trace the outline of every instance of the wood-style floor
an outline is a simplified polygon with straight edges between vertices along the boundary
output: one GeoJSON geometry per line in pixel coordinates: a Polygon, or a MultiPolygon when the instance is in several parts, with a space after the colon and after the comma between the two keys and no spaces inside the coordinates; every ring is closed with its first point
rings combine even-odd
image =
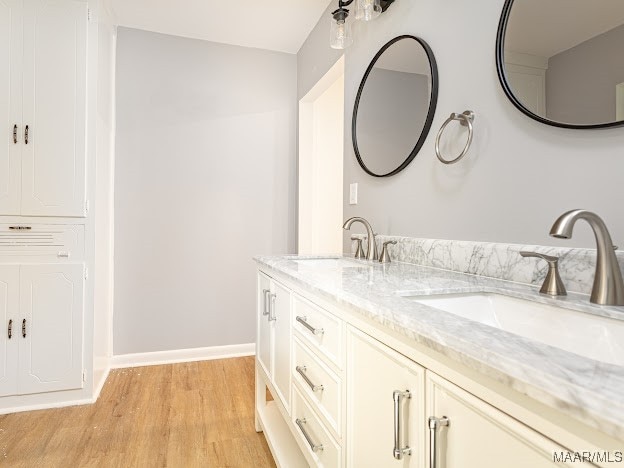
{"type": "Polygon", "coordinates": [[[254,358],[242,358],[116,370],[112,371],[97,402],[92,405],[5,415],[0,417],[0,466],[18,468],[147,467],[178,467],[182,468],[205,467],[229,467],[254,468],[275,466],[263,434],[256,434],[254,427],[254,358]]]}

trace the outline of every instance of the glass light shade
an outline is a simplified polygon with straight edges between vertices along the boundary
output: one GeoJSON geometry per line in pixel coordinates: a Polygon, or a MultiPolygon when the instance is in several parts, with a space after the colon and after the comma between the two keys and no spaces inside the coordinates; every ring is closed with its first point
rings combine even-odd
{"type": "Polygon", "coordinates": [[[350,23],[344,20],[332,20],[330,30],[330,46],[335,49],[344,49],[348,47],[353,43],[353,39],[351,31],[351,27],[350,23]]]}
{"type": "Polygon", "coordinates": [[[355,17],[357,20],[368,21],[374,20],[376,18],[381,14],[382,10],[380,0],[356,0],[356,6],[355,17]]]}

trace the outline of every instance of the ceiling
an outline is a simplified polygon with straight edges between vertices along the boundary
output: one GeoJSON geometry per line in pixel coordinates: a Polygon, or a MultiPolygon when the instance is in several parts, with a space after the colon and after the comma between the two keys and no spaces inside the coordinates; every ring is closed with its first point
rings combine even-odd
{"type": "Polygon", "coordinates": [[[559,53],[569,49],[591,38],[624,24],[624,0],[516,0],[513,5],[508,26],[505,44],[505,48],[510,51],[534,55],[549,58],[559,53]]]}
{"type": "Polygon", "coordinates": [[[128,27],[167,34],[249,47],[292,53],[297,53],[303,43],[331,1],[327,0],[238,0],[234,1],[200,0],[107,0],[118,25],[128,27]]]}

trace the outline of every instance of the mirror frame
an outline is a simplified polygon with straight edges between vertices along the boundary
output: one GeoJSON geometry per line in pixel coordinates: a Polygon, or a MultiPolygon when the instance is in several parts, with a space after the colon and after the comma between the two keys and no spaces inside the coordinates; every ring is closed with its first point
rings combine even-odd
{"type": "Polygon", "coordinates": [[[388,177],[399,173],[409,165],[421,149],[431,128],[437,104],[439,80],[438,75],[437,64],[432,50],[428,44],[423,40],[413,35],[402,35],[392,39],[383,46],[373,58],[368,66],[359,86],[354,106],[352,118],[352,140],[353,146],[357,160],[363,170],[368,174],[375,177],[388,177]],[[386,50],[395,43],[405,39],[412,39],[419,43],[426,53],[429,63],[431,74],[431,89],[429,106],[426,119],[423,128],[414,148],[406,158],[403,163],[393,170],[385,174],[376,174],[366,167],[359,150],[357,142],[357,133],[356,128],[358,111],[361,97],[367,79],[377,61],[386,50]]]}
{"type": "Polygon", "coordinates": [[[599,129],[620,127],[624,125],[624,120],[598,124],[573,124],[554,121],[536,114],[524,106],[520,100],[514,95],[513,90],[510,84],[507,80],[505,72],[504,57],[505,36],[510,17],[511,11],[515,0],[506,0],[502,12],[497,31],[496,46],[496,67],[499,80],[506,95],[515,107],[527,116],[535,120],[544,124],[556,127],[570,129],[599,129]]]}

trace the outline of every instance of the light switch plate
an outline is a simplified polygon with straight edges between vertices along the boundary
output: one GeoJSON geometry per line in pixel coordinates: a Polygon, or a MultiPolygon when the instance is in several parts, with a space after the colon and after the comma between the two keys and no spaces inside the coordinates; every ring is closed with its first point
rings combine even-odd
{"type": "Polygon", "coordinates": [[[350,186],[350,205],[356,205],[358,202],[358,183],[351,183],[350,186]]]}

